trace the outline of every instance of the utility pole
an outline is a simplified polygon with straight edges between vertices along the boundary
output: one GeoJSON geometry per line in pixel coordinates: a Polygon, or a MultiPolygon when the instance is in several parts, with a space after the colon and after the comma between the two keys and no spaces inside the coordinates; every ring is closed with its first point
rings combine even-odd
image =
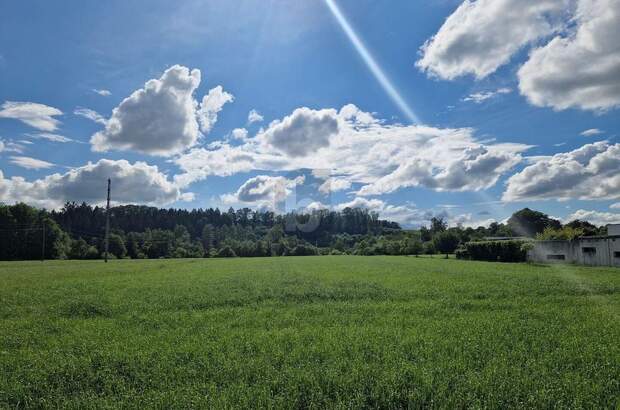
{"type": "Polygon", "coordinates": [[[45,226],[45,222],[43,222],[42,229],[42,246],[41,261],[43,262],[45,259],[45,245],[46,237],[45,226]]]}
{"type": "Polygon", "coordinates": [[[110,205],[110,189],[111,181],[108,177],[107,191],[107,195],[106,216],[105,239],[105,251],[104,255],[105,263],[109,262],[108,261],[109,239],[109,219],[110,209],[109,211],[110,205]]]}

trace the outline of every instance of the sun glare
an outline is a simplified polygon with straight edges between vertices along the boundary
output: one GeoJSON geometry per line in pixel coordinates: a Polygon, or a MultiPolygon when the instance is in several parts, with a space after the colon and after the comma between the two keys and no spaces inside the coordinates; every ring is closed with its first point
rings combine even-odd
{"type": "Polygon", "coordinates": [[[347,36],[358,53],[381,86],[410,122],[419,124],[421,122],[413,110],[403,98],[382,69],[341,11],[334,0],[324,0],[332,14],[337,21],[344,32],[347,36]]]}

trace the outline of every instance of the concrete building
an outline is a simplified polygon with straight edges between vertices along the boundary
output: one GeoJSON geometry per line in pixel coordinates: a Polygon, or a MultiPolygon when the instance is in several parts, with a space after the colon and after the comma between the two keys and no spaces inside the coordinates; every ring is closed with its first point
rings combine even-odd
{"type": "Polygon", "coordinates": [[[601,236],[581,237],[571,241],[563,240],[555,240],[535,241],[533,250],[528,251],[527,255],[528,261],[543,263],[573,263],[592,266],[609,266],[620,267],[620,224],[607,225],[608,236],[601,236]]]}

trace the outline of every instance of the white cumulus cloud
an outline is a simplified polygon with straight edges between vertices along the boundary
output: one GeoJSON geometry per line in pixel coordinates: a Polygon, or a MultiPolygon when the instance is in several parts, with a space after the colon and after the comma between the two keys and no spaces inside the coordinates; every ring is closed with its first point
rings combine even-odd
{"type": "Polygon", "coordinates": [[[61,206],[67,201],[86,202],[94,204],[103,204],[106,198],[107,179],[112,178],[112,200],[114,204],[131,203],[157,205],[163,205],[179,200],[191,198],[191,194],[180,192],[179,188],[155,167],[142,162],[136,162],[132,164],[125,160],[116,161],[103,159],[95,163],[91,163],[71,170],[63,174],[54,174],[32,181],[28,181],[21,177],[13,177],[6,180],[0,170],[0,201],[9,202],[22,201],[37,206],[49,208],[57,208],[61,206]]]}
{"type": "Polygon", "coordinates": [[[571,199],[594,200],[613,199],[620,198],[620,144],[611,145],[607,140],[591,144],[587,144],[573,151],[556,154],[550,157],[542,158],[508,179],[507,186],[502,198],[505,201],[542,200],[550,199],[567,200],[571,199]]]}
{"type": "Polygon", "coordinates": [[[7,101],[1,105],[0,118],[8,118],[18,120],[34,128],[44,131],[55,131],[61,122],[54,117],[64,114],[59,109],[39,103],[27,102],[19,102],[7,101]]]}
{"type": "Polygon", "coordinates": [[[204,132],[208,131],[217,119],[217,114],[225,102],[232,101],[232,96],[224,91],[219,86],[211,90],[199,105],[193,97],[194,92],[200,84],[201,74],[199,69],[190,70],[186,67],[175,65],[166,70],[160,78],[147,81],[143,88],[136,91],[126,98],[113,110],[111,118],[106,121],[105,129],[92,136],[91,143],[94,151],[121,150],[131,150],[149,155],[169,156],[179,153],[196,144],[199,137],[199,120],[204,132]]]}
{"type": "Polygon", "coordinates": [[[217,122],[218,114],[223,108],[225,104],[234,101],[234,96],[228,92],[224,91],[222,86],[218,86],[208,91],[207,95],[203,97],[202,102],[198,111],[198,116],[202,132],[208,133],[216,122],[217,122]]]}
{"type": "Polygon", "coordinates": [[[20,167],[28,169],[36,169],[34,170],[42,169],[46,169],[55,166],[55,164],[42,160],[30,157],[24,156],[10,156],[10,162],[20,167]]]}
{"type": "Polygon", "coordinates": [[[418,125],[387,124],[383,121],[375,119],[360,122],[360,118],[371,116],[368,112],[350,117],[351,109],[340,115],[335,109],[318,110],[299,109],[282,121],[274,122],[268,130],[235,146],[221,140],[206,148],[196,148],[173,160],[183,172],[174,178],[182,187],[211,175],[227,176],[242,172],[261,171],[328,170],[324,180],[331,175],[337,176],[336,188],[345,189],[355,183],[362,184],[360,195],[372,195],[392,192],[405,187],[419,186],[439,190],[482,190],[494,185],[500,177],[521,161],[521,153],[530,147],[526,145],[507,143],[483,143],[476,138],[472,129],[443,129],[418,125]]]}
{"type": "Polygon", "coordinates": [[[248,132],[247,129],[243,128],[236,128],[231,132],[231,136],[233,139],[242,141],[246,140],[248,136],[248,132]]]}
{"type": "Polygon", "coordinates": [[[110,96],[111,94],[112,93],[108,90],[104,89],[93,89],[92,91],[100,95],[101,96],[110,96]]]}
{"type": "Polygon", "coordinates": [[[593,128],[591,129],[587,129],[580,133],[580,135],[590,137],[588,136],[593,136],[603,134],[603,131],[597,128],[593,128]]]}
{"type": "Polygon", "coordinates": [[[463,101],[468,102],[473,102],[477,104],[480,104],[487,100],[488,100],[503,94],[508,94],[512,92],[512,89],[508,88],[500,88],[494,91],[487,91],[474,93],[470,94],[462,99],[463,101]]]}
{"type": "Polygon", "coordinates": [[[94,122],[99,123],[105,125],[106,123],[106,119],[98,113],[95,111],[91,109],[79,107],[78,107],[74,110],[74,114],[88,119],[94,122]]]}
{"type": "Polygon", "coordinates": [[[420,209],[411,204],[395,205],[390,204],[380,199],[374,198],[370,199],[361,197],[357,197],[348,202],[338,204],[333,207],[335,210],[340,211],[346,208],[362,208],[367,209],[372,212],[376,212],[380,218],[396,222],[405,227],[418,227],[428,225],[431,217],[441,217],[445,219],[449,219],[449,214],[444,210],[437,212],[429,210],[420,209]]]}
{"type": "Polygon", "coordinates": [[[530,54],[529,60],[521,67],[518,73],[520,91],[533,105],[550,107],[556,110],[575,108],[586,110],[603,111],[620,106],[620,19],[620,0],[579,0],[576,13],[573,17],[576,27],[567,34],[558,35],[546,44],[533,50],[530,54]]]}
{"type": "Polygon", "coordinates": [[[36,139],[41,139],[46,140],[52,142],[64,143],[75,142],[80,142],[62,135],[51,133],[38,133],[36,134],[28,134],[28,138],[29,137],[36,139]]]}
{"type": "Polygon", "coordinates": [[[421,49],[421,57],[415,64],[422,70],[435,77],[451,80],[469,73],[479,79],[486,77],[508,62],[511,56],[525,46],[544,36],[551,35],[561,27],[561,21],[559,17],[568,5],[568,0],[466,0],[450,15],[435,35],[425,43],[421,49]]]}
{"type": "Polygon", "coordinates": [[[359,191],[358,195],[378,195],[392,192],[404,187],[424,186],[439,191],[476,191],[488,188],[495,185],[500,176],[510,170],[521,161],[521,156],[513,151],[505,151],[501,149],[490,148],[480,145],[478,146],[464,147],[461,152],[454,152],[450,162],[442,167],[438,167],[433,159],[429,158],[417,157],[402,161],[394,171],[365,186],[359,191]]]}
{"type": "Polygon", "coordinates": [[[276,210],[280,208],[295,186],[303,184],[305,179],[303,176],[291,179],[279,176],[258,175],[249,179],[239,187],[237,191],[231,194],[225,194],[221,196],[222,202],[226,204],[233,204],[252,205],[256,207],[276,210]]]}
{"type": "Polygon", "coordinates": [[[267,130],[263,134],[266,141],[275,148],[293,157],[306,156],[315,152],[321,148],[329,146],[330,142],[330,137],[338,133],[338,123],[336,111],[332,109],[314,110],[304,107],[295,109],[292,114],[279,121],[272,122],[267,130]]]}
{"type": "Polygon", "coordinates": [[[255,122],[261,122],[265,119],[264,118],[257,110],[253,109],[248,113],[248,123],[251,124],[255,122]]]}
{"type": "Polygon", "coordinates": [[[579,209],[565,218],[564,221],[566,223],[574,220],[578,220],[587,221],[597,226],[604,226],[608,224],[615,224],[620,223],[620,214],[616,213],[594,211],[592,210],[587,210],[579,209]]]}
{"type": "Polygon", "coordinates": [[[24,142],[23,143],[20,141],[16,142],[11,140],[4,141],[0,140],[0,152],[7,152],[20,153],[20,154],[24,152],[26,148],[26,147],[23,145],[28,143],[24,142]]]}
{"type": "Polygon", "coordinates": [[[327,179],[319,186],[318,190],[322,193],[327,195],[331,192],[335,192],[345,190],[351,188],[351,182],[345,178],[332,177],[327,179]]]}

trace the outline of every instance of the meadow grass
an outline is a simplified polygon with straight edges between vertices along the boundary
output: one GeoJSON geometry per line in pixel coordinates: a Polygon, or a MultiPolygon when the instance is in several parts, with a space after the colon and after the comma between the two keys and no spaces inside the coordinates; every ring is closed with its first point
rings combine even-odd
{"type": "Polygon", "coordinates": [[[17,262],[0,262],[0,408],[204,408],[328,408],[479,407],[497,408],[566,407],[620,407],[620,269],[475,262],[436,258],[327,256],[239,259],[147,260],[17,262]]]}

